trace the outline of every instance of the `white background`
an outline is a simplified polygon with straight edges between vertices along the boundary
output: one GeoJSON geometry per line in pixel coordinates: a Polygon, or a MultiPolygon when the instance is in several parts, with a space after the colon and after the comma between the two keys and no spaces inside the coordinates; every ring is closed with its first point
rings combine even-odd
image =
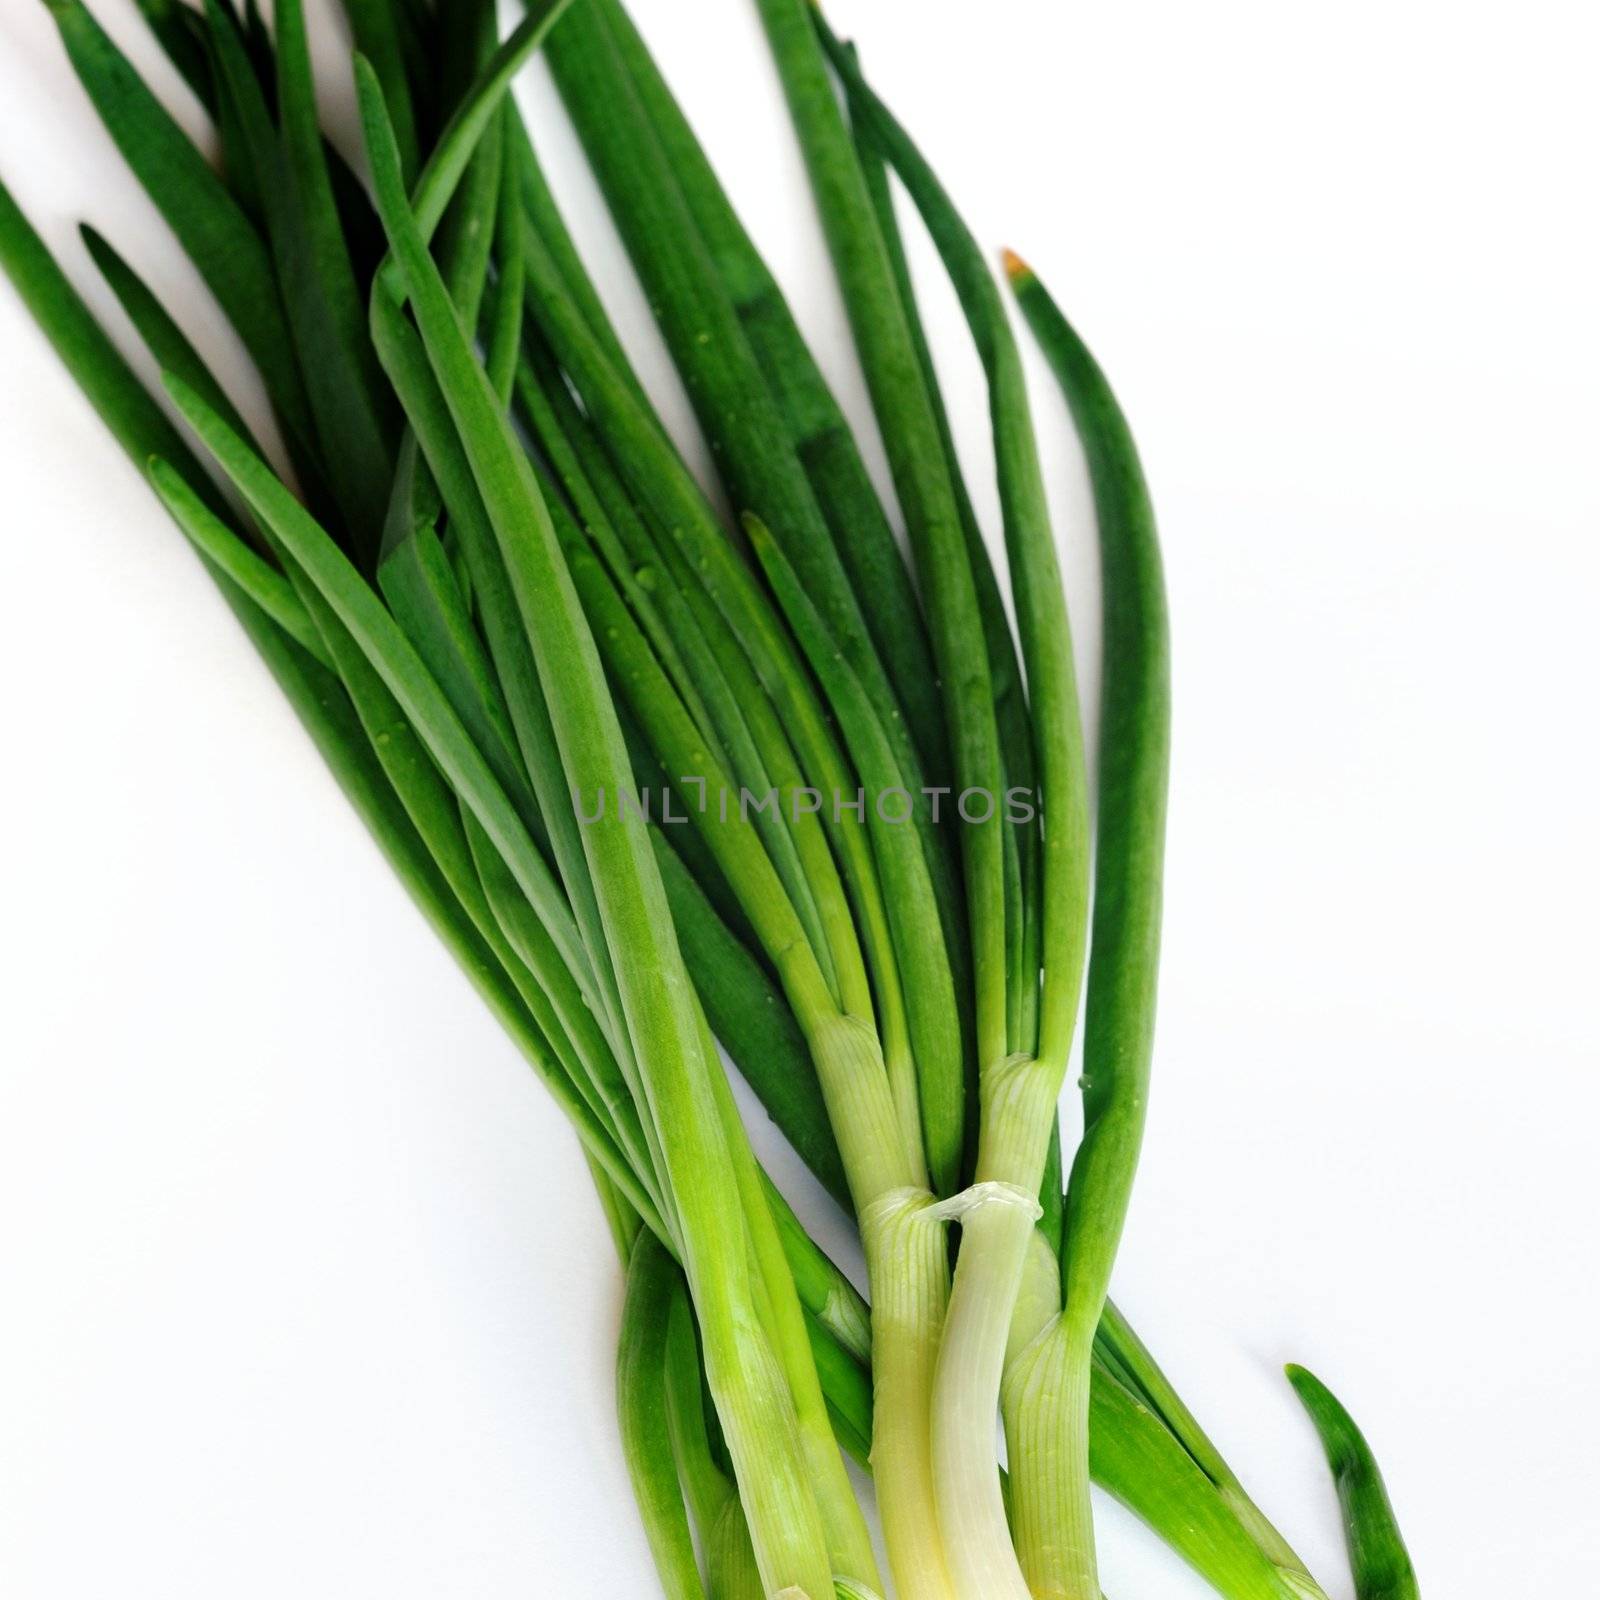
{"type": "MultiPolygon", "coordinates": [[[[1349,1597],[1330,1486],[1279,1365],[1304,1360],[1347,1398],[1378,1450],[1429,1596],[1476,1600],[1587,1590],[1600,1550],[1600,1379],[1596,1379],[1595,634],[1600,601],[1593,17],[1586,5],[1346,4],[836,0],[835,13],[985,239],[1033,259],[1104,359],[1140,434],[1167,542],[1176,649],[1176,738],[1163,1006],[1148,1148],[1117,1291],[1244,1476],[1340,1600],[1349,1597]]],[[[383,867],[191,557],[0,283],[6,745],[0,1203],[0,1590],[11,1600],[653,1594],[615,1438],[610,1387],[619,1276],[571,1136],[383,867]]],[[[855,417],[866,417],[843,323],[749,0],[638,0],[637,12],[855,417]]],[[[108,148],[38,4],[6,0],[0,25],[0,169],[101,307],[72,224],[90,215],[172,301],[247,404],[258,399],[215,312],[108,148]]],[[[642,310],[539,72],[525,86],[563,195],[654,387],[682,415],[642,310]]],[[[1036,391],[1089,684],[1094,683],[1094,535],[1062,412],[1043,380],[1036,391]]],[[[1112,1597],[1181,1600],[1202,1587],[1114,1507],[1103,1515],[1105,1588],[1112,1597]]],[[[941,286],[928,299],[985,505],[983,393],[941,286]]],[[[196,115],[122,0],[96,7],[196,128],[196,115]]],[[[336,126],[351,127],[339,33],[314,3],[336,126]]]]}

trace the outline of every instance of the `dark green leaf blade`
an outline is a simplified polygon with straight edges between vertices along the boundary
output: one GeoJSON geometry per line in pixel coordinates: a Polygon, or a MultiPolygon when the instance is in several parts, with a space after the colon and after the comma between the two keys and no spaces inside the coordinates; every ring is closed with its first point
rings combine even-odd
{"type": "Polygon", "coordinates": [[[356,548],[375,563],[392,481],[396,427],[394,407],[368,336],[363,302],[335,199],[319,123],[302,0],[280,0],[276,8],[278,101],[283,179],[282,203],[275,224],[282,288],[328,473],[328,483],[356,548]]]}
{"type": "Polygon", "coordinates": [[[87,223],[79,229],[91,258],[117,298],[120,305],[163,372],[171,372],[195,390],[240,436],[254,443],[250,430],[186,335],[151,290],[108,241],[87,223]]]}
{"type": "Polygon", "coordinates": [[[617,1402],[625,1459],[666,1600],[704,1600],[705,1595],[677,1466],[667,1397],[666,1352],[672,1302],[682,1280],[678,1268],[653,1236],[643,1233],[635,1243],[628,1273],[617,1364],[617,1402]]]}
{"type": "Polygon", "coordinates": [[[268,250],[262,238],[229,191],[80,0],[47,0],[76,72],[118,148],[179,239],[260,369],[273,401],[288,428],[305,445],[314,437],[305,392],[294,360],[268,250]]]}
{"type": "Polygon", "coordinates": [[[215,116],[217,95],[201,15],[181,0],[137,0],[138,7],[148,27],[177,71],[208,113],[215,116]]]}
{"type": "Polygon", "coordinates": [[[373,63],[384,91],[394,125],[406,184],[414,182],[421,162],[417,118],[406,70],[404,38],[407,31],[394,0],[339,0],[351,26],[356,48],[373,63]]]}
{"type": "Polygon", "coordinates": [[[177,471],[157,457],[149,465],[150,481],[172,516],[199,552],[297,643],[324,666],[332,667],[322,635],[286,576],[269,566],[209,511],[177,471]]]}
{"type": "Polygon", "coordinates": [[[1364,1435],[1338,1399],[1321,1381],[1303,1367],[1291,1364],[1285,1372],[1316,1428],[1327,1455],[1343,1511],[1345,1534],[1358,1600],[1420,1600],[1418,1580],[1377,1463],[1364,1435]]]}
{"type": "Polygon", "coordinates": [[[626,67],[638,99],[735,308],[775,399],[788,421],[797,454],[810,479],[872,635],[908,719],[931,782],[947,781],[948,761],[931,652],[911,577],[847,422],[801,333],[782,290],[745,230],[691,126],[627,12],[617,0],[605,0],[588,8],[605,17],[612,47],[626,67]]]}

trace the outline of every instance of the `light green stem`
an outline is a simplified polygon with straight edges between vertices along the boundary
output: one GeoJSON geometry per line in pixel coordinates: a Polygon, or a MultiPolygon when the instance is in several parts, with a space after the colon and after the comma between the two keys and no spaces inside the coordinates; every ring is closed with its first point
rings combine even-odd
{"type": "Polygon", "coordinates": [[[1060,1081],[1058,1067],[1027,1058],[1003,1061],[982,1074],[978,1183],[999,1186],[1000,1198],[980,1198],[967,1214],[937,1378],[933,1433],[934,1467],[951,1562],[962,1600],[1027,1600],[1029,1592],[995,1481],[994,1423],[1013,1320],[1038,1210],[1031,1200],[1038,1192],[1046,1161],[1053,1108],[1060,1081]]]}
{"type": "Polygon", "coordinates": [[[862,1214],[861,1229],[873,1294],[872,1324],[874,1389],[872,1465],[895,1584],[901,1600],[954,1600],[956,1593],[947,1563],[933,1479],[929,1434],[936,1351],[949,1293],[945,1230],[927,1215],[934,1201],[926,1191],[907,1189],[886,1194],[862,1214]]]}
{"type": "Polygon", "coordinates": [[[717,1060],[714,1041],[702,1015],[702,1029],[718,1108],[733,1164],[750,1235],[756,1278],[764,1289],[770,1335],[793,1396],[802,1452],[826,1533],[833,1574],[853,1578],[876,1588],[880,1583],[868,1529],[852,1490],[831,1424],[814,1360],[796,1287],[758,1165],[727,1080],[717,1060]]]}
{"type": "Polygon", "coordinates": [[[1009,1368],[1001,1395],[1012,1459],[1027,1461],[1028,1471],[1012,1475],[1012,1506],[1015,1536],[1027,1585],[1023,1592],[1037,1600],[1079,1600],[1080,1595],[1100,1596],[1088,1482],[1079,1464],[1088,1458],[1091,1374],[1090,1347],[1072,1334],[1064,1317],[1056,1319],[1009,1368]]]}
{"type": "Polygon", "coordinates": [[[1000,1388],[1008,1332],[1037,1208],[1003,1198],[981,1200],[963,1221],[962,1247],[946,1336],[940,1348],[931,1440],[939,1509],[957,1594],[979,1600],[1029,1600],[1009,1535],[995,1458],[995,1400],[1000,1388]]]}

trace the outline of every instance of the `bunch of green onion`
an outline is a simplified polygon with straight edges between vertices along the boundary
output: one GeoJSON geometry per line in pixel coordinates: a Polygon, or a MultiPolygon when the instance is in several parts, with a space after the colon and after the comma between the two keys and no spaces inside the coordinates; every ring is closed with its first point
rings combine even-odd
{"type": "MultiPolygon", "coordinates": [[[[618,1385],[624,1445],[664,1591],[677,1600],[890,1595],[909,1600],[1099,1600],[1090,1477],[1128,1504],[1229,1600],[1306,1600],[1323,1592],[1237,1479],[1107,1294],[1140,1146],[1152,1052],[1168,758],[1168,636],[1156,529],[1130,430],[1098,365],[1028,267],[1007,255],[1009,285],[1067,398],[1092,475],[1105,588],[1099,782],[1090,796],[1068,618],[1016,334],[985,256],[908,135],[807,0],[756,0],[781,75],[894,481],[888,508],[792,315],[620,0],[536,0],[502,43],[492,0],[347,0],[368,181],[342,163],[320,131],[301,0],[278,0],[270,29],[252,0],[139,0],[140,11],[215,123],[216,166],[186,137],[79,0],[47,0],[87,96],[259,367],[292,472],[282,476],[167,311],[108,243],[86,228],[88,251],[161,368],[181,424],[144,388],[0,187],[0,261],[94,405],[186,533],[390,861],[572,1122],[628,1274],[618,1385]],[[508,86],[541,45],[680,373],[737,521],[722,520],[653,411],[558,211],[508,86]],[[910,195],[957,293],[986,376],[1006,562],[997,573],[963,481],[892,203],[894,183],[910,195]],[[871,1307],[808,1236],[755,1158],[725,1074],[719,1042],[815,1174],[858,1223],[871,1307]],[[1083,994],[1083,1135],[1064,1177],[1058,1113],[1083,994]],[[844,1459],[870,1464],[891,1570],[882,1573],[844,1459]]],[[[1369,1450],[1330,1393],[1292,1369],[1337,1470],[1362,1600],[1403,1600],[1417,1589],[1369,1450]]]]}

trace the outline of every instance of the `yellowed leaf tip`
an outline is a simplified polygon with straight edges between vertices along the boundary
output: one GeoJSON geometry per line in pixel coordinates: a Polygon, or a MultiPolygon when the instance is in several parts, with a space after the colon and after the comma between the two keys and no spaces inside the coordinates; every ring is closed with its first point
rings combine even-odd
{"type": "Polygon", "coordinates": [[[1013,251],[1008,248],[1002,250],[1001,255],[1003,268],[1007,276],[1013,283],[1027,277],[1034,276],[1032,270],[1024,260],[1013,251]]]}

